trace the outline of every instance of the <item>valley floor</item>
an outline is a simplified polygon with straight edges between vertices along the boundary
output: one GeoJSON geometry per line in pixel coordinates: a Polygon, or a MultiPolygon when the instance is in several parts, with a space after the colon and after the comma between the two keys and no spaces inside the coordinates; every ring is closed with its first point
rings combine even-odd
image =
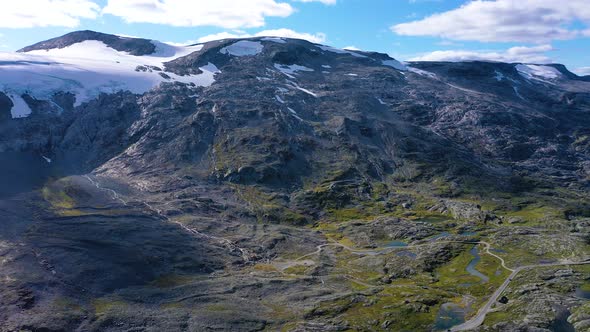
{"type": "Polygon", "coordinates": [[[109,331],[138,330],[197,330],[210,329],[303,331],[336,330],[366,331],[385,330],[405,331],[462,330],[500,331],[534,325],[551,331],[558,323],[570,329],[587,324],[590,248],[565,222],[552,221],[551,230],[544,225],[527,222],[515,224],[488,224],[422,216],[415,220],[392,217],[326,219],[305,227],[278,224],[242,223],[229,215],[225,218],[208,217],[204,210],[218,216],[217,209],[231,210],[234,203],[230,194],[222,208],[207,198],[205,188],[196,189],[200,214],[182,212],[183,199],[165,200],[157,195],[136,192],[108,178],[87,175],[67,178],[46,186],[40,193],[27,193],[2,202],[0,212],[7,222],[1,243],[2,271],[0,276],[3,312],[0,317],[4,331],[45,329],[52,331],[76,329],[109,331]]]}

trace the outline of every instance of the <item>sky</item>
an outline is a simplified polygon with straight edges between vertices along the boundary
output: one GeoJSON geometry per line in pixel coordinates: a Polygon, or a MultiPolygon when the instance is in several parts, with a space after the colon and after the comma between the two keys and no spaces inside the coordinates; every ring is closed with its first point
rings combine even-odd
{"type": "Polygon", "coordinates": [[[571,70],[581,75],[590,75],[590,0],[315,0],[15,0],[4,1],[0,13],[0,52],[14,51],[28,45],[73,31],[86,29],[115,34],[141,37],[179,44],[190,44],[222,38],[267,35],[300,38],[337,47],[383,52],[403,61],[448,61],[481,60],[534,63],[563,63],[571,70]]]}

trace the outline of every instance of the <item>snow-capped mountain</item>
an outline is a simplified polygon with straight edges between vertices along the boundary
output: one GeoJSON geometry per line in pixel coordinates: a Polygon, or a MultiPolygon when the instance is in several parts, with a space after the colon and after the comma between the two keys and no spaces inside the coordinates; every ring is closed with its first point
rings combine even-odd
{"type": "MultiPolygon", "coordinates": [[[[81,31],[0,55],[0,331],[257,331],[261,330],[326,331],[435,330],[436,314],[461,299],[473,306],[481,305],[510,274],[495,258],[501,254],[512,268],[533,263],[550,264],[587,255],[590,230],[590,82],[559,65],[479,62],[401,62],[381,53],[339,49],[302,40],[274,37],[229,39],[182,47],[149,40],[81,31]],[[469,275],[471,262],[480,262],[486,269],[469,275]]],[[[584,276],[568,267],[558,270],[564,283],[555,288],[548,269],[529,270],[514,278],[508,304],[494,309],[516,308],[507,315],[503,312],[482,330],[545,329],[560,317],[554,306],[568,304],[568,310],[584,307],[574,291],[584,276]]]]}
{"type": "MultiPolygon", "coordinates": [[[[44,42],[21,50],[17,53],[0,53],[0,90],[10,97],[14,106],[11,110],[13,117],[27,117],[31,112],[30,108],[22,98],[24,94],[38,100],[52,100],[52,96],[58,93],[72,93],[75,97],[75,106],[96,98],[101,93],[113,93],[119,91],[128,91],[138,94],[142,94],[164,82],[179,82],[201,86],[209,86],[214,80],[213,75],[219,71],[214,65],[208,64],[200,67],[202,73],[195,75],[181,76],[163,71],[164,63],[200,50],[202,45],[179,47],[153,41],[145,41],[153,46],[153,51],[145,54],[139,51],[144,45],[117,50],[112,39],[127,41],[131,38],[112,36],[110,45],[102,41],[106,35],[82,32],[86,39],[76,38],[75,42],[59,44],[57,41],[69,40],[72,35],[80,37],[80,33],[74,33],[53,41],[44,42]]],[[[56,110],[60,110],[61,106],[54,104],[56,110]]]]}
{"type": "MultiPolygon", "coordinates": [[[[118,91],[129,91],[136,94],[142,94],[164,82],[177,82],[206,87],[214,83],[214,76],[220,70],[211,62],[200,66],[197,74],[181,75],[166,70],[166,63],[184,57],[201,50],[205,45],[175,46],[151,40],[110,35],[89,31],[79,31],[21,49],[18,53],[0,53],[0,89],[12,102],[12,118],[22,118],[31,114],[31,109],[22,96],[27,95],[35,99],[52,101],[52,96],[58,93],[72,93],[75,97],[74,107],[95,98],[101,93],[114,93],[118,91]]],[[[255,41],[243,40],[220,49],[218,53],[235,56],[251,56],[262,52],[264,47],[262,43],[286,43],[285,39],[276,38],[259,38],[255,41]]],[[[518,64],[514,66],[523,77],[547,82],[565,77],[558,69],[552,66],[518,64]]],[[[436,78],[433,74],[401,63],[393,59],[382,59],[381,64],[402,71],[407,71],[436,78]]],[[[319,45],[317,50],[339,54],[347,54],[360,58],[368,58],[361,53],[319,45]]],[[[277,65],[277,69],[288,75],[298,70],[311,70],[311,69],[294,64],[284,67],[277,65]]],[[[53,102],[56,111],[61,111],[61,106],[53,102]]],[[[498,80],[504,77],[502,73],[498,73],[498,80]]]]}

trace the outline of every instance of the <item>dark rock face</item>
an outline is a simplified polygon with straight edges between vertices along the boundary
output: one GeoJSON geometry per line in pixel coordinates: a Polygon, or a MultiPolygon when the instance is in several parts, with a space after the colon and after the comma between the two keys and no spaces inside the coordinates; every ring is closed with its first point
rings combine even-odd
{"type": "Polygon", "coordinates": [[[150,40],[137,38],[122,37],[86,30],[88,31],[78,31],[70,33],[60,37],[51,39],[24,48],[18,51],[21,52],[28,52],[36,50],[46,50],[58,48],[59,49],[67,47],[80,42],[91,40],[102,41],[108,46],[118,51],[127,52],[133,55],[139,56],[152,54],[156,49],[156,47],[150,40]]]}
{"type": "Polygon", "coordinates": [[[55,167],[61,169],[64,173],[77,172],[86,172],[105,162],[124,148],[128,147],[133,137],[127,136],[126,131],[139,116],[139,109],[136,101],[137,97],[127,92],[102,96],[73,111],[72,106],[73,101],[69,95],[57,95],[55,99],[65,105],[62,113],[57,112],[52,108],[53,102],[35,100],[27,96],[23,97],[33,109],[33,114],[25,121],[18,123],[4,121],[0,126],[3,130],[0,136],[0,151],[7,152],[33,152],[45,155],[60,156],[56,161],[55,167]],[[27,139],[14,141],[13,137],[20,137],[27,139]]]}
{"type": "Polygon", "coordinates": [[[11,110],[13,106],[13,102],[12,101],[8,96],[1,92],[0,93],[0,122],[6,121],[12,118],[11,114],[11,110]]]}

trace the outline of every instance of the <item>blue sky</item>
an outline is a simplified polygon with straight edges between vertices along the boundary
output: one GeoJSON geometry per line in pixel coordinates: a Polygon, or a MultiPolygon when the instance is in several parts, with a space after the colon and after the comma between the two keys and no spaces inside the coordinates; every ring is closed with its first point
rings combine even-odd
{"type": "Polygon", "coordinates": [[[348,47],[385,52],[400,60],[462,60],[477,59],[513,62],[560,62],[582,74],[590,74],[590,2],[586,0],[498,0],[476,1],[454,0],[181,0],[19,0],[5,4],[0,16],[0,51],[12,51],[33,43],[72,31],[83,29],[142,37],[177,43],[197,42],[217,37],[254,35],[263,31],[272,33],[299,36],[341,48],[348,47]]]}

